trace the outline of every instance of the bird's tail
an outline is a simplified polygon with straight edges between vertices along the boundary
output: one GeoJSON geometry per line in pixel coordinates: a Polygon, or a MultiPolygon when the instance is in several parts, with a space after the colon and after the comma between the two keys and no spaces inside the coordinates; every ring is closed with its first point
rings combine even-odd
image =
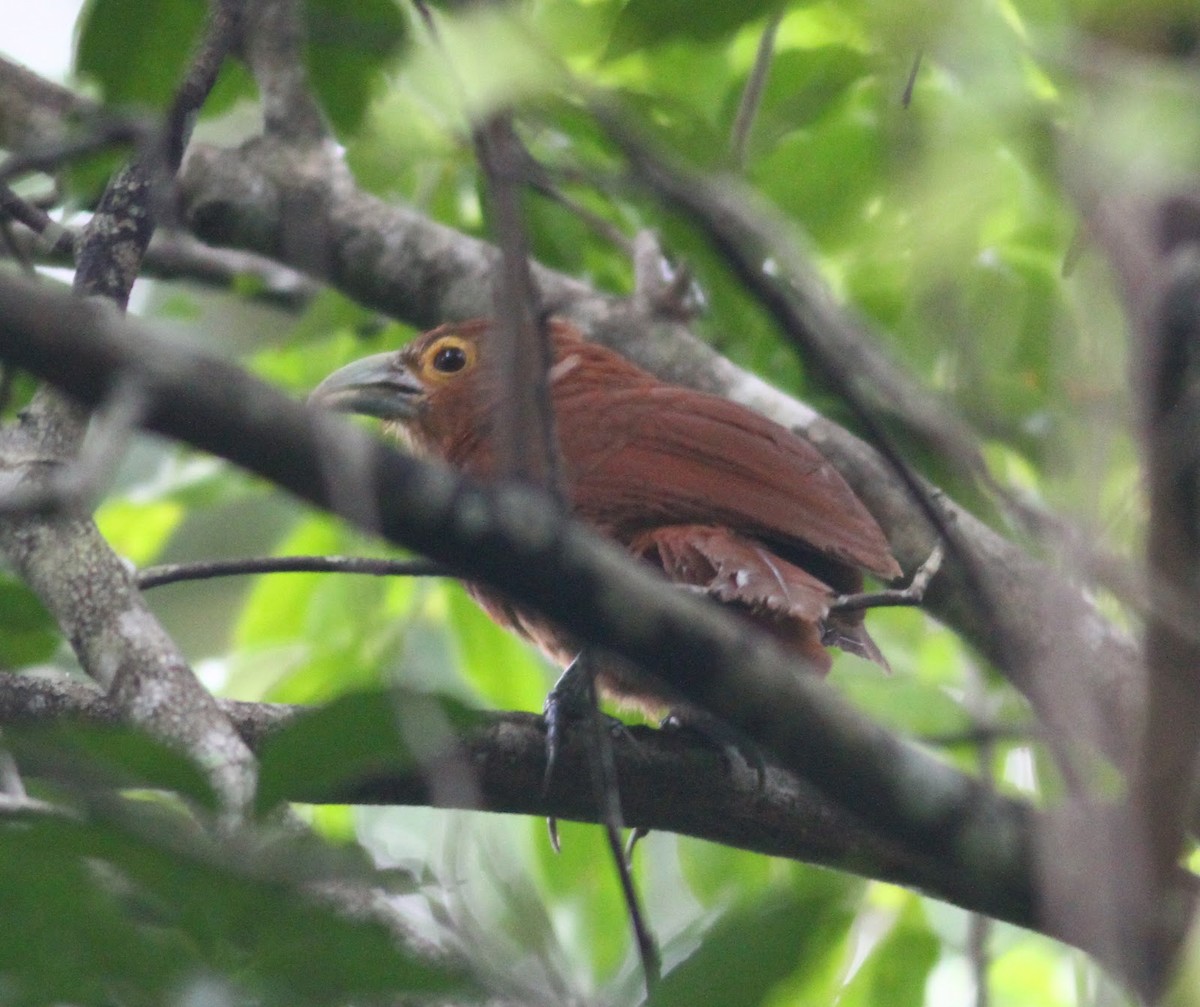
{"type": "Polygon", "coordinates": [[[835,613],[827,619],[823,628],[822,644],[826,646],[835,646],[844,651],[874,662],[890,675],[891,667],[862,622],[860,613],[857,621],[842,617],[835,613]]]}

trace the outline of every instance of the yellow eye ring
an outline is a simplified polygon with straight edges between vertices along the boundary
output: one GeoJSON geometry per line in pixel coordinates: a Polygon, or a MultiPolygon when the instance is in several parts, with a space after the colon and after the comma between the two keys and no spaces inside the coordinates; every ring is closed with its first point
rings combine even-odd
{"type": "Polygon", "coordinates": [[[461,337],[451,334],[442,337],[427,348],[422,356],[421,371],[431,380],[442,381],[452,377],[456,374],[469,369],[474,365],[476,357],[476,349],[474,345],[461,337]]]}

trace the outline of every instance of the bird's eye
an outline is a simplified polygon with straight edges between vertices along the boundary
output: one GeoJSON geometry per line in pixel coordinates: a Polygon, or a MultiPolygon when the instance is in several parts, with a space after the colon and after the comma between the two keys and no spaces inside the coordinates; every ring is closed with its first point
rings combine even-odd
{"type": "Polygon", "coordinates": [[[446,345],[437,350],[432,361],[434,369],[443,373],[454,373],[463,369],[468,364],[468,356],[464,348],[459,345],[446,345]]]}

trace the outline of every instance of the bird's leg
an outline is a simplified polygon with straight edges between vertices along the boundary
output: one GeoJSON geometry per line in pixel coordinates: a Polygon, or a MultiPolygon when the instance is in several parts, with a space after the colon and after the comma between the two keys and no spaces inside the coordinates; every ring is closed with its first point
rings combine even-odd
{"type": "MultiPolygon", "coordinates": [[[[583,722],[597,707],[594,677],[590,661],[585,660],[582,652],[564,670],[545,700],[543,714],[546,731],[546,764],[542,786],[543,796],[549,792],[562,743],[563,732],[567,721],[583,722]]],[[[556,830],[551,819],[552,844],[558,849],[556,830]]]]}
{"type": "Polygon", "coordinates": [[[915,572],[909,584],[905,588],[843,595],[836,598],[829,605],[829,612],[845,612],[880,607],[920,606],[929,584],[940,568],[944,557],[943,545],[939,540],[926,559],[915,572]]]}
{"type": "MultiPolygon", "coordinates": [[[[561,742],[563,727],[568,718],[584,722],[588,729],[585,734],[585,752],[600,819],[614,860],[644,972],[648,996],[660,977],[661,963],[657,946],[646,924],[620,835],[624,826],[621,812],[615,758],[607,717],[599,709],[593,662],[588,651],[584,649],[566,669],[547,698],[544,713],[547,730],[547,764],[542,793],[548,793],[561,742]]],[[[555,818],[550,817],[551,843],[559,849],[555,818]]]]}
{"type": "MultiPolygon", "coordinates": [[[[581,652],[566,668],[546,698],[543,713],[546,731],[546,762],[542,785],[543,797],[549,794],[568,723],[585,724],[594,719],[607,723],[613,732],[627,733],[623,723],[599,711],[592,664],[581,652]]],[[[556,818],[549,815],[547,822],[550,842],[556,853],[561,851],[556,818]]],[[[611,759],[611,743],[608,748],[611,759]]],[[[589,759],[594,754],[589,750],[589,759]]],[[[615,768],[612,774],[615,779],[615,768]]]]}

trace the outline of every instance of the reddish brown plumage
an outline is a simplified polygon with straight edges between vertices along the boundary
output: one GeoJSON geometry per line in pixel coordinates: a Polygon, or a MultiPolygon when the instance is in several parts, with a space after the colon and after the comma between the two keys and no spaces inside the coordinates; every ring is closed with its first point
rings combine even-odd
{"type": "MultiPolygon", "coordinates": [[[[881,530],[846,483],[810,443],[756,413],[721,398],[666,384],[609,350],[583,341],[569,324],[551,323],[555,362],[548,376],[566,490],[575,515],[659,569],[668,580],[699,590],[736,609],[806,657],[817,671],[829,668],[828,643],[886,664],[863,627],[861,613],[829,615],[828,604],[835,595],[861,589],[864,570],[888,580],[901,574],[881,530]]],[[[483,480],[495,477],[492,433],[501,392],[489,354],[490,322],[478,320],[434,329],[396,353],[357,362],[327,379],[313,397],[335,408],[375,414],[419,452],[441,458],[483,480]]],[[[511,606],[494,592],[471,586],[474,596],[496,620],[535,640],[558,661],[571,660],[575,647],[545,622],[511,606]]],[[[661,699],[625,672],[600,675],[609,692],[628,700],[661,705],[661,699]]]]}

